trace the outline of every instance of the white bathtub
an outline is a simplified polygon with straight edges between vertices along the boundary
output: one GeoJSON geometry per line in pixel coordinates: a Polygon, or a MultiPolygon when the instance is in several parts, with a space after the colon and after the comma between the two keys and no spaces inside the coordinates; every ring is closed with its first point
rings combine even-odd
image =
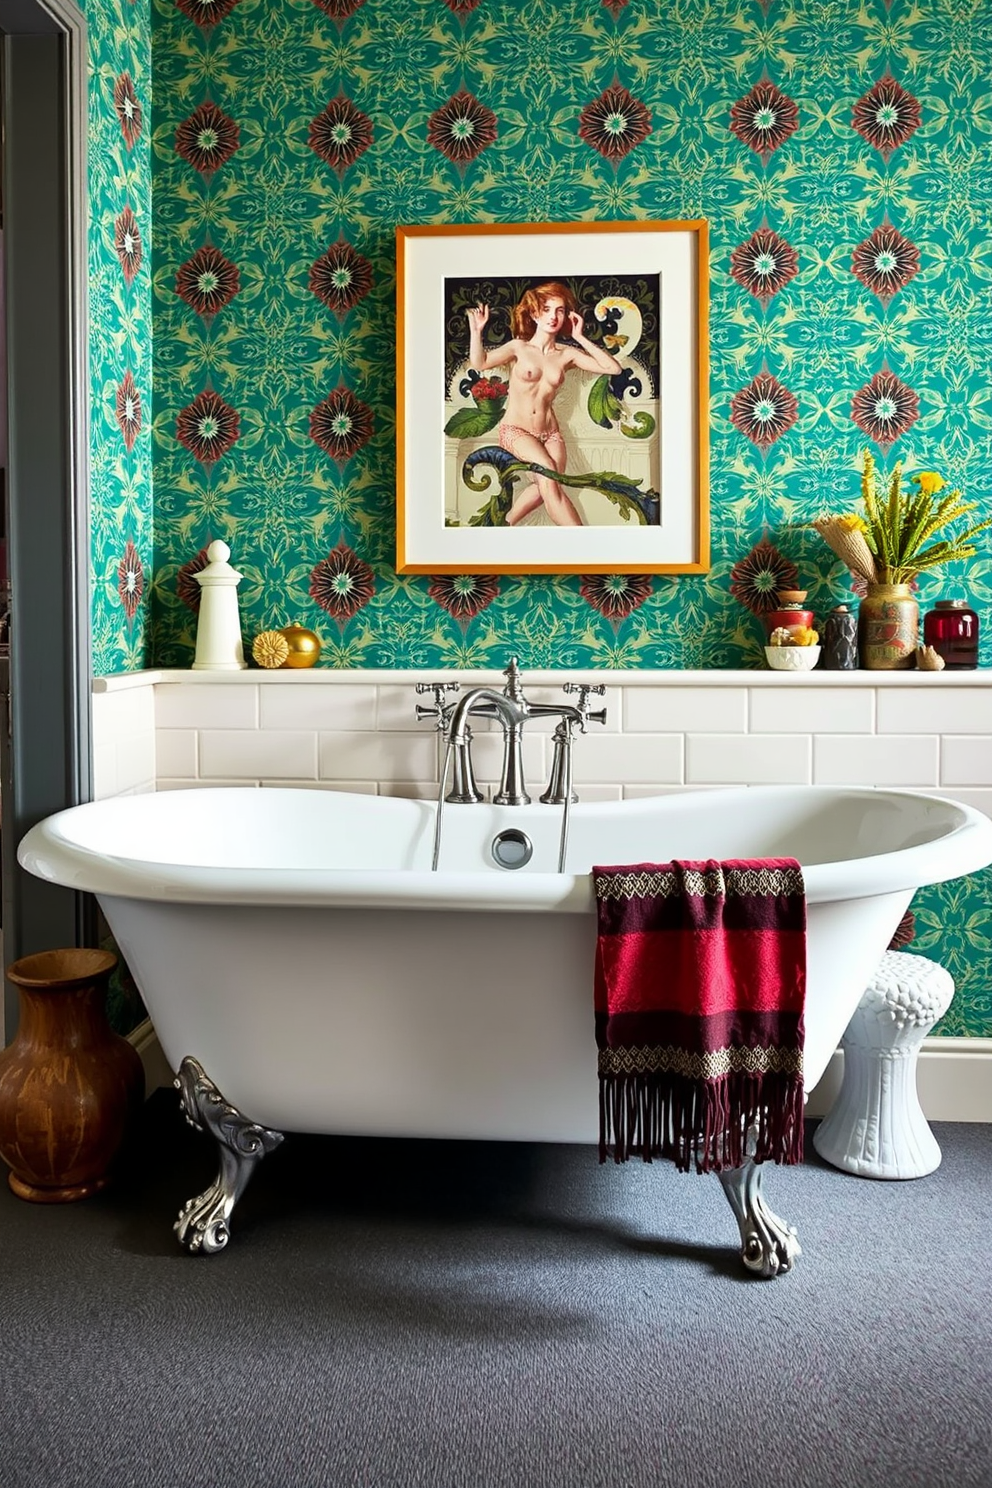
{"type": "MultiPolygon", "coordinates": [[[[560,807],[447,806],[437,873],[430,871],[436,807],[422,802],[306,790],[193,790],[106,800],[54,815],[31,830],[18,848],[21,865],[44,879],[96,893],[147,1005],[190,1121],[214,1135],[220,1156],[217,1180],[184,1207],[175,1226],[181,1245],[203,1255],[227,1245],[231,1212],[258,1162],[290,1129],[322,1133],[592,1142],[598,1137],[598,1086],[592,996],[596,924],[590,866],[674,858],[794,856],[802,863],[809,898],[805,1086],[817,1083],[915,889],[992,863],[992,822],[963,805],[914,793],[832,788],[761,787],[574,807],[565,873],[558,874],[560,807]],[[528,866],[510,871],[495,865],[490,845],[506,828],[525,832],[535,848],[528,866]]],[[[799,1248],[795,1230],[770,1210],[760,1192],[764,1165],[750,1163],[719,1175],[740,1229],[742,1263],[754,1274],[769,1278],[790,1270],[799,1248]]]]}
{"type": "Polygon", "coordinates": [[[673,858],[795,856],[804,867],[809,905],[805,1085],[818,1082],[915,888],[982,868],[992,861],[992,822],[964,805],[915,793],[864,789],[761,787],[573,807],[566,874],[543,870],[557,863],[560,807],[446,806],[438,873],[429,872],[435,809],[432,803],[312,790],[206,789],[110,799],[57,814],[30,830],[19,848],[20,863],[39,877],[97,894],[173,1069],[193,1055],[231,1104],[264,1127],[326,1133],[594,1142],[599,1121],[591,984],[596,926],[589,866],[673,858]],[[489,844],[505,826],[525,831],[535,844],[531,864],[512,872],[494,865],[489,844]]]}

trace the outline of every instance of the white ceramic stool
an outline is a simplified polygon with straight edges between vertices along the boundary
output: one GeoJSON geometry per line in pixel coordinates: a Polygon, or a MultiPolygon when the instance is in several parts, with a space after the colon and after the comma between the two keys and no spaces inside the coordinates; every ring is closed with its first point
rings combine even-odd
{"type": "Polygon", "coordinates": [[[916,1082],[917,1056],[924,1037],[951,1004],[955,989],[952,977],[940,964],[916,954],[887,950],[840,1043],[845,1055],[842,1086],[832,1109],[813,1134],[813,1144],[818,1154],[833,1166],[857,1175],[885,1179],[908,1179],[925,1175],[938,1168],[942,1156],[919,1103],[916,1082]]]}

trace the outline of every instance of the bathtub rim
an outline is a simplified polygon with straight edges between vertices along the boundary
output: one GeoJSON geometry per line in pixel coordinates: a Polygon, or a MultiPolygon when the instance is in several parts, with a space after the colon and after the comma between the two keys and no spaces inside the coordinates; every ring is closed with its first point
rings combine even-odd
{"type": "MultiPolygon", "coordinates": [[[[415,869],[321,869],[242,868],[163,863],[130,855],[99,852],[72,839],[72,826],[82,816],[127,798],[115,797],[74,807],[47,817],[30,829],[17,847],[20,866],[44,880],[99,895],[187,903],[409,908],[584,913],[594,904],[591,874],[438,872],[415,869]]],[[[730,810],[737,800],[753,803],[757,789],[786,801],[814,793],[877,801],[881,797],[922,801],[947,818],[949,831],[925,843],[885,853],[804,866],[808,903],[834,902],[914,889],[981,870],[992,863],[992,820],[962,802],[921,791],[808,785],[798,786],[731,787],[723,791],[684,791],[631,801],[582,803],[572,810],[592,816],[644,811],[650,802],[663,817],[666,803],[712,802],[719,796],[730,810]]],[[[146,794],[141,801],[162,801],[161,811],[175,810],[177,797],[194,798],[202,809],[208,796],[259,799],[256,787],[218,787],[146,794]]],[[[436,803],[398,798],[361,796],[372,811],[420,816],[422,822],[432,820],[436,803]]],[[[286,787],[279,791],[313,801],[314,792],[286,787]]],[[[331,791],[319,795],[353,795],[349,792],[331,791]]]]}

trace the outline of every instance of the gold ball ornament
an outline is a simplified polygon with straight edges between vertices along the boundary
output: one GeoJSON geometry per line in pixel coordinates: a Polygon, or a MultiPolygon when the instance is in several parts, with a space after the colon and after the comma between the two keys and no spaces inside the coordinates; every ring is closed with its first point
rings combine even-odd
{"type": "Polygon", "coordinates": [[[314,632],[298,624],[292,624],[281,631],[288,645],[288,655],[284,664],[288,668],[301,668],[312,667],[318,660],[321,649],[320,640],[314,632]]]}
{"type": "Polygon", "coordinates": [[[289,643],[281,631],[273,631],[260,632],[253,641],[252,652],[253,658],[259,666],[268,669],[277,669],[285,664],[290,652],[289,643]]]}

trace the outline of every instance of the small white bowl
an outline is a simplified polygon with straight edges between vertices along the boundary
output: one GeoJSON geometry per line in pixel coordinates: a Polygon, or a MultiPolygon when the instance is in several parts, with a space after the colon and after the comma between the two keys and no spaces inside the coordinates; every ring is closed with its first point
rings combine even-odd
{"type": "Polygon", "coordinates": [[[802,646],[788,645],[786,646],[765,646],[765,652],[769,667],[776,670],[789,671],[808,671],[815,667],[822,651],[820,645],[802,646]]]}

